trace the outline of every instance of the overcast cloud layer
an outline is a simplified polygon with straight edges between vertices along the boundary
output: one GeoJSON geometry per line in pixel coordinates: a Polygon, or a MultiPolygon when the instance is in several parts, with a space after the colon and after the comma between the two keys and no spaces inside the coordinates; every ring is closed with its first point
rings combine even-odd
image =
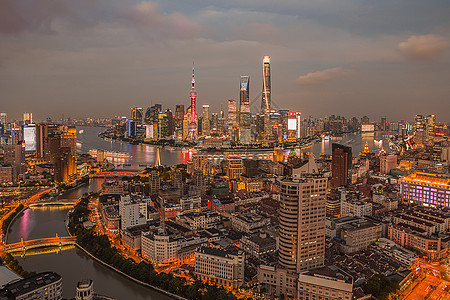
{"type": "Polygon", "coordinates": [[[262,57],[270,54],[272,61],[272,97],[275,107],[300,111],[303,115],[320,117],[333,114],[349,117],[367,115],[376,121],[385,115],[389,120],[412,119],[414,115],[435,113],[439,121],[450,121],[450,2],[446,0],[437,1],[409,0],[390,1],[330,0],[315,1],[285,0],[281,1],[265,0],[190,0],[143,1],[119,0],[2,0],[0,5],[0,111],[8,112],[10,118],[19,118],[22,112],[33,112],[35,119],[58,118],[63,114],[74,118],[128,115],[130,106],[146,107],[158,103],[173,110],[176,104],[190,105],[188,95],[192,64],[195,60],[199,107],[207,102],[213,111],[226,107],[226,100],[239,98],[239,75],[251,75],[250,98],[256,98],[251,109],[260,107],[260,93],[262,86],[262,57]]]}

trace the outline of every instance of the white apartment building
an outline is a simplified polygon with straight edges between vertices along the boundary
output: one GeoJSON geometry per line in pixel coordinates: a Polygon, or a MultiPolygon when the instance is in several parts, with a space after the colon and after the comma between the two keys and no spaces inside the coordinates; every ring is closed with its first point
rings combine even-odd
{"type": "Polygon", "coordinates": [[[341,202],[341,217],[348,216],[355,216],[359,217],[368,216],[372,216],[372,214],[373,208],[372,203],[363,201],[361,200],[346,200],[342,199],[341,202]]]}
{"type": "Polygon", "coordinates": [[[241,286],[244,282],[244,268],[245,256],[243,251],[228,251],[210,247],[202,246],[195,251],[195,273],[199,276],[201,280],[208,280],[216,283],[217,285],[230,287],[235,289],[241,286]]]}
{"type": "Polygon", "coordinates": [[[166,265],[171,263],[177,261],[177,255],[179,248],[178,239],[175,239],[164,232],[161,231],[157,233],[142,234],[141,239],[141,249],[142,257],[157,265],[166,265]]]}
{"type": "Polygon", "coordinates": [[[146,214],[146,203],[145,206],[145,214],[143,214],[144,206],[140,202],[133,198],[129,195],[122,195],[119,202],[119,214],[121,218],[121,229],[124,230],[130,227],[141,225],[145,224],[147,219],[146,214]]]}
{"type": "Polygon", "coordinates": [[[298,300],[314,300],[318,299],[331,300],[351,300],[353,295],[352,291],[353,289],[353,284],[350,276],[334,266],[330,266],[312,270],[299,274],[298,281],[298,300]]]}
{"type": "Polygon", "coordinates": [[[185,224],[192,230],[196,230],[212,228],[216,226],[221,220],[221,217],[219,213],[214,211],[204,211],[206,212],[201,212],[182,214],[178,215],[176,219],[185,224]]]}

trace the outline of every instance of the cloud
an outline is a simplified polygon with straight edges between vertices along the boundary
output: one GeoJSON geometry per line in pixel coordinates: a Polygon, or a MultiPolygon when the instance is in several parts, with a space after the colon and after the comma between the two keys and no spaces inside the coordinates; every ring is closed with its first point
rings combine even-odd
{"type": "Polygon", "coordinates": [[[316,85],[326,81],[345,76],[347,76],[353,72],[349,69],[345,69],[338,67],[335,68],[332,68],[314,72],[309,73],[305,75],[299,76],[296,82],[301,85],[316,85]]]}
{"type": "Polygon", "coordinates": [[[445,37],[433,34],[429,34],[427,35],[414,35],[409,38],[405,41],[399,43],[397,48],[401,53],[407,57],[412,59],[423,60],[431,60],[436,58],[441,55],[444,51],[448,49],[450,45],[448,41],[445,37]]]}
{"type": "Polygon", "coordinates": [[[4,0],[0,2],[0,33],[11,35],[18,34],[25,31],[51,32],[51,22],[58,16],[68,15],[68,9],[62,1],[48,0],[31,1],[15,0],[4,0]]]}
{"type": "Polygon", "coordinates": [[[195,37],[204,30],[199,24],[178,12],[165,13],[160,11],[156,2],[150,1],[142,1],[136,4],[128,2],[112,3],[108,0],[78,0],[74,1],[66,0],[41,0],[37,1],[19,0],[1,0],[0,5],[0,34],[17,35],[25,32],[42,33],[55,33],[66,34],[74,29],[86,28],[91,29],[102,24],[107,24],[111,27],[125,27],[132,30],[138,30],[141,34],[160,39],[172,38],[183,39],[195,37]]]}

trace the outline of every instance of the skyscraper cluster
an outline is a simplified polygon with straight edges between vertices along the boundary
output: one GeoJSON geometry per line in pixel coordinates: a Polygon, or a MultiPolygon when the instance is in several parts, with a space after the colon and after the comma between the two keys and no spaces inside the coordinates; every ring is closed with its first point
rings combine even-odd
{"type": "Polygon", "coordinates": [[[126,138],[168,139],[196,141],[200,138],[216,137],[221,138],[227,137],[232,142],[247,145],[254,143],[269,142],[279,142],[286,139],[294,141],[300,137],[300,113],[286,110],[272,110],[270,63],[270,56],[263,56],[262,88],[260,93],[254,100],[261,96],[260,110],[252,114],[251,109],[252,102],[250,96],[250,76],[246,75],[240,76],[239,85],[239,100],[229,99],[226,104],[227,118],[221,107],[220,113],[210,112],[210,104],[203,104],[201,113],[197,110],[198,105],[197,92],[195,88],[195,75],[193,70],[189,95],[190,104],[185,110],[185,105],[179,103],[175,108],[175,115],[169,108],[163,113],[161,104],[156,104],[148,108],[144,115],[142,107],[132,107],[125,134],[126,138]]]}
{"type": "Polygon", "coordinates": [[[26,160],[35,168],[42,165],[46,165],[45,169],[50,170],[53,174],[53,180],[56,182],[65,182],[75,177],[77,172],[76,161],[76,130],[75,126],[66,126],[49,123],[33,123],[32,113],[23,113],[23,122],[7,122],[7,117],[6,113],[2,113],[1,118],[1,129],[0,136],[3,149],[3,162],[0,168],[0,182],[16,182],[23,179],[27,168],[26,160]]]}

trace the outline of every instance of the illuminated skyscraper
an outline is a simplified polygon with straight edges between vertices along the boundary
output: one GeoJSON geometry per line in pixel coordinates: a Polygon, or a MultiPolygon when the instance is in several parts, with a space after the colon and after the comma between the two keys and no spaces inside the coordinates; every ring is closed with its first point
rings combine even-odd
{"type": "Polygon", "coordinates": [[[183,136],[183,121],[185,112],[184,107],[184,105],[176,105],[175,110],[175,114],[174,118],[175,124],[175,136],[178,138],[182,138],[183,136]]]}
{"type": "Polygon", "coordinates": [[[263,113],[267,111],[271,108],[271,86],[270,65],[270,57],[268,56],[264,56],[263,61],[263,89],[262,93],[261,112],[264,112],[263,113]]]}
{"type": "Polygon", "coordinates": [[[195,80],[194,71],[194,67],[193,65],[192,78],[191,84],[192,84],[190,93],[189,93],[191,101],[191,111],[190,122],[188,126],[189,131],[187,137],[186,135],[186,139],[193,140],[197,140],[197,126],[196,121],[197,117],[196,112],[196,103],[197,93],[195,89],[195,80]]]}
{"type": "Polygon", "coordinates": [[[33,123],[32,114],[33,113],[29,113],[25,112],[24,114],[23,112],[23,124],[31,124],[33,123]]]}
{"type": "Polygon", "coordinates": [[[237,109],[237,103],[235,100],[231,99],[229,100],[228,101],[228,114],[227,127],[229,136],[234,140],[235,134],[234,135],[235,128],[236,130],[238,126],[237,109]]]}
{"type": "Polygon", "coordinates": [[[240,142],[244,144],[249,144],[251,141],[251,116],[250,112],[249,93],[249,76],[240,76],[240,111],[239,116],[240,138],[240,142]]]}
{"type": "Polygon", "coordinates": [[[137,107],[133,107],[131,110],[131,120],[133,120],[139,123],[139,124],[143,122],[143,108],[137,107]]]}
{"type": "Polygon", "coordinates": [[[264,56],[263,61],[263,89],[262,93],[261,112],[264,116],[264,135],[266,139],[269,138],[271,130],[270,125],[270,119],[271,97],[271,87],[270,64],[270,56],[264,56]]]}
{"type": "Polygon", "coordinates": [[[7,123],[7,113],[2,113],[4,112],[0,113],[0,124],[2,124],[6,125],[7,123]]]}
{"type": "Polygon", "coordinates": [[[210,134],[210,127],[209,110],[209,106],[208,104],[204,104],[203,106],[202,125],[202,134],[205,136],[209,136],[210,134]]]}
{"type": "Polygon", "coordinates": [[[350,147],[334,143],[332,145],[332,159],[331,172],[332,170],[331,187],[335,188],[343,186],[348,186],[351,182],[352,158],[352,148],[350,147]]]}

